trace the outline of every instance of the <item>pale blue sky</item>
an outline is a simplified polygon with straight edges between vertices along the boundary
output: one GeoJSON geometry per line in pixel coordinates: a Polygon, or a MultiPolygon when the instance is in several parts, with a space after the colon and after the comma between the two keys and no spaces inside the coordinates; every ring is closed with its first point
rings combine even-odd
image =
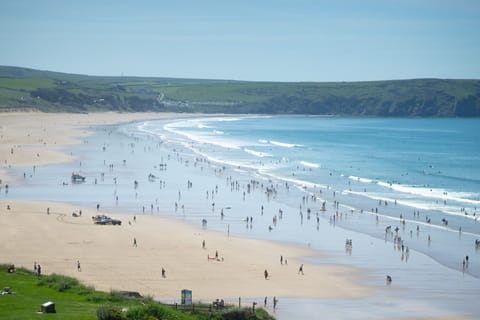
{"type": "Polygon", "coordinates": [[[235,1],[221,0],[172,0],[168,1],[100,0],[67,1],[55,0],[1,0],[0,5],[0,65],[12,65],[65,72],[98,75],[124,75],[278,81],[351,81],[434,77],[439,78],[480,78],[480,0],[337,0],[333,1],[281,0],[270,1],[252,0],[235,1]]]}

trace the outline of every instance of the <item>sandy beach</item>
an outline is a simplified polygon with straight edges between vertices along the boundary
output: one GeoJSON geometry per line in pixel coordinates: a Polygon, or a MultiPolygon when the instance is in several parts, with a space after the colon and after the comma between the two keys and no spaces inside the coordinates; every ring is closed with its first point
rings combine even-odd
{"type": "MultiPolygon", "coordinates": [[[[12,263],[32,269],[35,261],[40,264],[44,273],[58,273],[76,277],[86,284],[101,290],[131,290],[160,299],[179,299],[181,290],[186,288],[193,290],[194,299],[224,299],[274,297],[321,298],[358,298],[372,295],[372,289],[360,284],[361,270],[338,265],[315,265],[304,262],[302,258],[320,254],[305,248],[262,241],[230,237],[225,233],[207,231],[174,220],[151,216],[137,216],[135,223],[132,216],[116,212],[97,212],[96,208],[81,208],[66,204],[41,202],[4,200],[0,202],[0,221],[3,229],[0,235],[0,248],[2,263],[12,263]],[[91,217],[99,213],[110,215],[123,221],[122,226],[107,226],[93,225],[91,217]],[[82,210],[82,217],[73,217],[72,212],[82,210]],[[280,255],[288,260],[288,265],[280,264],[280,255]],[[298,269],[303,262],[304,275],[298,274],[298,269]],[[209,259],[217,252],[219,260],[209,259]],[[269,274],[268,281],[263,277],[266,269],[269,274]],[[77,261],[81,262],[81,271],[77,270],[77,261]],[[135,238],[138,246],[132,245],[135,238]],[[162,268],[166,270],[162,278],[162,268]],[[201,247],[205,239],[205,248],[201,247]]],[[[12,113],[0,115],[0,160],[3,167],[14,166],[35,166],[72,161],[74,157],[64,152],[66,145],[81,142],[89,133],[88,128],[95,125],[119,123],[135,120],[175,116],[170,114],[122,114],[112,113],[90,114],[74,114],[12,113]]],[[[0,171],[3,192],[6,183],[14,183],[14,179],[6,175],[6,171],[0,171]]]]}
{"type": "Polygon", "coordinates": [[[22,113],[1,113],[0,118],[0,163],[4,166],[19,166],[52,164],[72,161],[73,157],[61,150],[65,145],[81,143],[82,139],[90,134],[88,128],[92,126],[115,124],[145,119],[171,118],[178,115],[170,113],[159,114],[155,113],[117,113],[111,112],[87,114],[65,114],[53,113],[26,112],[22,113]]]}
{"type": "Polygon", "coordinates": [[[10,210],[6,209],[7,203],[1,202],[2,231],[0,237],[2,260],[32,269],[35,260],[45,273],[58,273],[76,277],[85,283],[101,290],[131,290],[165,299],[178,298],[181,288],[192,289],[197,299],[274,296],[291,297],[360,297],[368,294],[369,290],[356,284],[357,271],[345,267],[304,265],[305,275],[297,275],[301,263],[297,258],[314,254],[307,250],[255,240],[233,238],[223,234],[199,230],[177,221],[149,216],[138,216],[135,223],[132,216],[106,213],[123,221],[122,226],[102,226],[92,224],[91,216],[97,214],[96,209],[78,208],[58,203],[10,202],[10,210]],[[279,260],[281,254],[288,260],[288,265],[281,265],[279,260]],[[71,212],[82,210],[82,217],[72,217],[71,212]],[[264,279],[264,269],[269,271],[269,280],[264,279]],[[166,277],[162,279],[161,268],[166,270],[166,277]],[[81,262],[81,271],[77,271],[77,260],[81,262]],[[208,258],[213,258],[218,251],[218,260],[208,258]],[[46,214],[46,208],[50,208],[50,215],[46,214]],[[138,246],[132,245],[135,237],[138,246]],[[203,239],[206,245],[202,248],[203,239]]]}

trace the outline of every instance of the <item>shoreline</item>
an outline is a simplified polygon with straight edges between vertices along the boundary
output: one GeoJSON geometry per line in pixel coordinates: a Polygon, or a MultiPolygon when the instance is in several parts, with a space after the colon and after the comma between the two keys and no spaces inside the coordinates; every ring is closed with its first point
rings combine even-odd
{"type": "MultiPolygon", "coordinates": [[[[111,112],[80,114],[56,113],[51,114],[39,112],[12,113],[0,113],[0,160],[0,165],[5,166],[26,166],[55,164],[73,161],[75,158],[62,150],[66,146],[81,143],[83,139],[94,133],[88,127],[103,125],[111,125],[143,120],[176,118],[179,114],[169,113],[121,113],[111,112]]],[[[185,116],[195,116],[186,113],[185,116]]]]}
{"type": "MultiPolygon", "coordinates": [[[[225,236],[211,231],[204,231],[174,219],[142,216],[148,223],[140,228],[140,223],[130,225],[124,222],[121,227],[93,225],[89,217],[97,212],[90,208],[83,208],[84,216],[73,219],[69,213],[76,209],[73,205],[52,203],[52,214],[46,215],[45,203],[40,202],[4,200],[0,202],[0,215],[5,225],[9,225],[9,232],[0,235],[3,257],[31,269],[34,261],[43,264],[46,273],[56,272],[77,277],[82,281],[101,290],[107,290],[118,287],[152,295],[156,298],[175,298],[184,286],[194,288],[194,297],[211,298],[234,298],[240,296],[252,298],[267,296],[306,298],[333,297],[363,297],[371,295],[371,289],[358,284],[359,272],[352,268],[338,265],[328,267],[305,263],[306,276],[297,275],[296,270],[304,257],[319,254],[311,250],[266,241],[230,237],[225,243],[225,236]],[[218,251],[225,252],[225,261],[210,263],[200,245],[202,236],[214,242],[218,251]],[[282,254],[289,257],[289,267],[281,266],[278,259],[282,254]],[[263,269],[268,269],[272,280],[264,280],[263,269]],[[162,280],[160,271],[163,265],[167,271],[167,278],[162,280]],[[132,240],[135,236],[139,242],[139,247],[132,250],[132,240]],[[75,265],[77,258],[82,264],[82,272],[77,272],[75,265]],[[185,247],[176,247],[172,239],[184,243],[185,247]],[[189,253],[178,260],[178,250],[189,253]],[[55,219],[53,205],[61,207],[55,219]],[[48,237],[42,237],[35,234],[40,230],[48,237]],[[11,210],[5,210],[7,202],[11,205],[11,210]],[[160,230],[169,236],[155,234],[160,230]],[[170,243],[166,248],[157,243],[170,243]],[[92,271],[89,260],[94,260],[92,271]],[[183,276],[175,275],[177,269],[183,276]],[[164,226],[170,226],[166,230],[160,229],[164,226]],[[67,239],[61,243],[58,239],[67,239]],[[175,232],[169,233],[171,227],[175,232]],[[19,234],[18,229],[25,230],[19,234]]],[[[64,153],[49,152],[50,148],[56,149],[77,143],[90,134],[86,126],[115,124],[141,120],[193,116],[184,114],[121,114],[111,113],[80,115],[60,114],[24,113],[0,115],[2,133],[1,150],[13,149],[13,155],[1,160],[10,166],[36,166],[73,161],[74,157],[64,153]],[[17,152],[23,147],[27,152],[17,152]],[[30,131],[25,135],[27,127],[30,131]]]]}
{"type": "MultiPolygon", "coordinates": [[[[391,242],[349,229],[343,222],[375,224],[350,213],[337,221],[338,228],[328,222],[328,214],[321,218],[320,224],[307,223],[294,233],[289,233],[288,224],[299,223],[297,195],[279,194],[281,200],[267,201],[261,189],[249,194],[242,204],[240,191],[230,190],[231,174],[242,184],[250,181],[250,176],[228,170],[223,174],[215,173],[219,166],[200,161],[192,166],[192,158],[184,158],[181,148],[168,149],[151,136],[137,137],[129,131],[116,130],[111,116],[102,114],[99,119],[109,117],[109,123],[100,122],[97,126],[87,124],[75,131],[75,125],[65,125],[65,131],[93,134],[92,138],[76,139],[77,145],[63,145],[65,154],[76,155],[80,162],[62,163],[38,168],[37,172],[27,167],[6,169],[19,183],[13,183],[8,196],[1,189],[0,222],[11,220],[11,230],[20,231],[0,239],[0,251],[9,246],[13,257],[22,258],[26,267],[33,270],[33,261],[39,262],[46,273],[56,272],[75,277],[84,283],[105,291],[116,289],[137,291],[161,301],[178,302],[181,289],[192,289],[194,301],[208,302],[213,298],[235,303],[240,295],[245,303],[263,302],[264,296],[281,298],[280,309],[274,311],[269,304],[266,309],[281,319],[314,319],[319,309],[334,319],[360,319],[366,311],[375,319],[468,319],[479,312],[476,308],[459,302],[448,302],[452,296],[470,301],[469,292],[477,292],[476,280],[448,270],[429,257],[412,250],[412,261],[400,260],[399,251],[392,247],[391,242]],[[122,227],[94,225],[89,217],[96,214],[96,203],[101,203],[100,213],[122,219],[122,227]],[[87,175],[87,184],[62,186],[62,179],[69,179],[72,170],[87,175]],[[265,231],[279,207],[286,210],[286,217],[272,233],[265,231]],[[208,195],[218,183],[220,189],[215,198],[217,210],[213,210],[208,195]],[[355,238],[353,255],[346,252],[345,239],[355,238]],[[255,216],[255,224],[245,227],[245,213],[255,216]],[[219,209],[232,205],[232,210],[226,211],[225,220],[220,218],[219,209]],[[216,250],[224,262],[207,260],[208,255],[214,256],[216,250]],[[15,251],[11,239],[26,240],[15,251]],[[394,280],[392,285],[385,285],[385,274],[391,274],[394,280]],[[169,170],[162,171],[156,166],[165,159],[169,170]],[[280,265],[280,254],[289,260],[288,267],[280,265]],[[83,217],[75,218],[70,214],[82,208],[83,217]],[[444,279],[445,284],[431,286],[430,281],[444,279]],[[195,189],[186,188],[187,178],[192,179],[195,189]],[[200,227],[201,218],[208,218],[208,227],[200,227]],[[150,182],[146,176],[152,172],[159,177],[150,182]],[[259,205],[266,204],[265,216],[260,214],[259,205]],[[303,262],[305,275],[298,275],[298,268],[303,262]],[[267,268],[271,278],[268,282],[262,275],[267,268]],[[76,260],[82,263],[82,273],[76,270],[76,260]],[[133,188],[134,178],[139,180],[139,189],[133,188]],[[227,224],[235,236],[227,237],[227,224]],[[52,205],[52,214],[46,215],[47,206],[52,205]],[[39,251],[50,258],[45,260],[38,256],[39,251]],[[6,203],[12,204],[11,211],[5,211],[6,203]],[[179,201],[179,210],[174,210],[174,202],[179,201]],[[133,238],[138,240],[138,248],[133,247],[133,238]],[[166,278],[162,278],[161,268],[166,269],[166,278]],[[96,153],[106,145],[105,154],[96,153]],[[138,218],[138,223],[131,223],[134,215],[138,218]],[[205,238],[207,249],[200,248],[205,238]],[[44,240],[37,233],[48,235],[44,240]],[[63,203],[47,201],[61,199],[63,203]],[[28,178],[20,178],[25,171],[28,178]],[[36,201],[29,201],[34,194],[36,201]]],[[[130,119],[128,113],[115,116],[131,123],[142,119],[130,119]]],[[[172,114],[172,118],[199,117],[204,115],[172,114]]],[[[66,123],[80,120],[70,119],[66,123]]]]}
{"type": "Polygon", "coordinates": [[[79,208],[63,203],[50,203],[23,201],[8,201],[11,210],[6,210],[6,201],[0,201],[0,214],[7,231],[0,235],[3,260],[32,270],[34,261],[41,265],[45,273],[58,273],[78,278],[84,283],[102,291],[117,290],[131,290],[160,299],[175,299],[183,288],[193,289],[195,299],[234,298],[259,298],[265,296],[275,296],[285,298],[359,298],[371,295],[371,289],[357,284],[360,272],[352,268],[338,265],[317,266],[302,261],[305,257],[318,256],[317,252],[303,248],[261,240],[239,238],[211,231],[199,230],[182,222],[156,216],[137,216],[134,223],[131,215],[106,212],[101,213],[123,220],[122,226],[103,226],[93,224],[90,217],[98,213],[94,208],[79,208]],[[288,259],[288,265],[282,265],[277,261],[281,254],[288,259]],[[297,268],[303,262],[306,275],[297,275],[297,268]],[[82,217],[73,217],[69,212],[82,210],[82,217]],[[78,272],[76,268],[76,260],[81,261],[82,271],[78,272]],[[270,274],[268,280],[264,279],[263,271],[265,267],[270,274]],[[214,257],[216,250],[219,254],[219,260],[208,259],[214,257]],[[161,277],[161,268],[166,270],[166,278],[161,277]],[[206,243],[206,249],[201,248],[203,239],[206,243]],[[46,214],[46,208],[50,208],[50,214],[46,214]],[[132,245],[135,237],[137,246],[132,245]],[[19,233],[29,235],[23,238],[19,233]],[[245,259],[245,251],[249,258],[245,259]]]}

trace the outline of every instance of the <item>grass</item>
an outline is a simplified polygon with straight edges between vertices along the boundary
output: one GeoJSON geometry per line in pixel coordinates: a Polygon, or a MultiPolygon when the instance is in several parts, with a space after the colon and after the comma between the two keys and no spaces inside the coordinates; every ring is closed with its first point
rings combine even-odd
{"type": "Polygon", "coordinates": [[[206,304],[195,304],[194,308],[185,306],[176,310],[171,306],[154,302],[150,297],[142,298],[129,298],[118,292],[105,293],[97,291],[93,288],[82,285],[77,279],[55,274],[38,277],[31,271],[21,268],[12,273],[8,273],[6,265],[0,265],[0,290],[7,286],[14,293],[0,296],[0,319],[19,320],[40,319],[54,319],[58,320],[69,319],[89,320],[100,319],[115,319],[109,316],[116,314],[121,320],[153,320],[157,319],[168,320],[234,320],[273,320],[264,309],[257,309],[254,314],[250,309],[244,308],[240,309],[232,307],[217,311],[212,309],[206,304]],[[42,304],[49,301],[55,302],[56,314],[43,314],[39,313],[42,304]],[[127,311],[121,313],[122,309],[127,311]]]}
{"type": "Polygon", "coordinates": [[[52,87],[56,84],[50,79],[46,79],[18,78],[0,78],[0,87],[3,87],[18,90],[33,90],[39,88],[47,88],[52,87]]]}
{"type": "MultiPolygon", "coordinates": [[[[0,296],[0,319],[31,319],[37,316],[42,304],[48,301],[54,301],[57,313],[55,314],[46,314],[42,315],[42,319],[96,319],[96,310],[103,304],[112,302],[111,295],[107,293],[98,292],[93,289],[82,286],[74,279],[58,275],[44,276],[37,278],[35,274],[25,269],[19,269],[14,273],[7,273],[4,265],[0,269],[0,289],[4,287],[10,287],[14,294],[4,295],[0,296]]],[[[133,300],[128,302],[128,306],[132,305],[133,300]]]]}
{"type": "Polygon", "coordinates": [[[423,79],[353,82],[262,82],[136,77],[102,77],[68,74],[15,67],[0,66],[0,109],[36,109],[48,112],[124,111],[129,112],[145,111],[172,112],[291,114],[310,114],[354,116],[426,117],[480,117],[480,80],[442,79],[423,79]]]}

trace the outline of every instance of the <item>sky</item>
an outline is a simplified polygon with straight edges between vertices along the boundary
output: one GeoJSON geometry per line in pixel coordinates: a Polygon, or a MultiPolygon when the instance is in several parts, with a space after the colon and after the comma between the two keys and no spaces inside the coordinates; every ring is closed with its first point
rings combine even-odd
{"type": "Polygon", "coordinates": [[[333,1],[313,0],[217,0],[81,0],[0,0],[0,65],[6,65],[89,75],[140,76],[267,81],[361,81],[417,78],[445,78],[480,79],[480,0],[337,0],[333,1]]]}

